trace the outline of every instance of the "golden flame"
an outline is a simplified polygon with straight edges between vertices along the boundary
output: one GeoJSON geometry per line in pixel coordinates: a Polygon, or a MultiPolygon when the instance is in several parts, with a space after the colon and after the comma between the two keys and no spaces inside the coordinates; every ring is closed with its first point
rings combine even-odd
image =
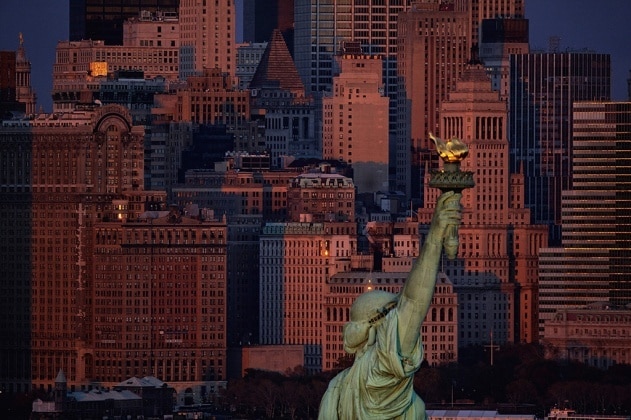
{"type": "Polygon", "coordinates": [[[447,163],[459,162],[467,156],[469,150],[466,144],[459,139],[453,138],[446,141],[434,136],[432,133],[429,133],[430,138],[435,144],[440,157],[447,163]]]}

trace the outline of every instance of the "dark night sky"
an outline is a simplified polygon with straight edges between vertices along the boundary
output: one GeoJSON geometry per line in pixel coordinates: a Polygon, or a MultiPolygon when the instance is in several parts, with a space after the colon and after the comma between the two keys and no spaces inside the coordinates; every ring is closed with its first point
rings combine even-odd
{"type": "MultiPolygon", "coordinates": [[[[614,100],[627,100],[627,80],[631,66],[631,0],[526,0],[526,16],[530,21],[531,49],[547,49],[550,36],[557,36],[561,38],[560,51],[584,49],[611,54],[613,66],[613,90],[612,95],[614,100]]],[[[68,39],[68,0],[0,0],[0,50],[17,50],[19,32],[23,32],[27,55],[32,63],[32,78],[34,87],[38,96],[38,103],[48,112],[52,110],[50,91],[52,87],[51,75],[55,49],[57,41],[68,39]]],[[[237,0],[238,6],[243,0],[237,0]]]]}

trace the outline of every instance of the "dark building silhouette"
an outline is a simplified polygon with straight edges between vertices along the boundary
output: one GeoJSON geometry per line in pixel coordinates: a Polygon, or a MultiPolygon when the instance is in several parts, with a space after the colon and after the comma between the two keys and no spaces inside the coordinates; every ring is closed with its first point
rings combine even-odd
{"type": "Polygon", "coordinates": [[[0,115],[7,114],[5,113],[21,108],[24,112],[24,106],[17,103],[16,98],[16,53],[13,51],[0,51],[0,115]]]}
{"type": "Polygon", "coordinates": [[[561,191],[571,189],[572,171],[572,148],[573,122],[572,103],[576,101],[601,101],[610,99],[611,85],[611,55],[591,52],[577,52],[551,53],[538,52],[510,55],[510,87],[509,112],[510,170],[514,173],[522,169],[525,176],[525,206],[531,209],[532,222],[536,224],[546,224],[550,226],[550,242],[554,245],[559,244],[561,219],[561,191]]]}
{"type": "Polygon", "coordinates": [[[190,149],[182,152],[182,162],[180,170],[179,180],[180,184],[185,182],[184,175],[187,170],[192,169],[210,169],[214,168],[215,163],[223,161],[226,153],[234,149],[234,136],[226,131],[226,126],[222,125],[199,125],[193,133],[193,144],[190,149]]]}
{"type": "Polygon", "coordinates": [[[0,51],[0,115],[9,115],[13,112],[32,114],[35,112],[36,102],[36,96],[34,91],[31,86],[31,62],[27,59],[24,44],[24,39],[20,32],[18,49],[15,51],[0,51]]]}
{"type": "Polygon", "coordinates": [[[126,19],[137,17],[142,10],[153,11],[160,10],[166,12],[178,12],[179,0],[69,0],[69,35],[70,41],[79,41],[84,39],[103,40],[109,45],[123,45],[123,24],[126,19]]]}
{"type": "Polygon", "coordinates": [[[277,29],[282,33],[290,53],[293,55],[294,21],[294,0],[244,0],[243,31],[243,40],[246,42],[266,42],[271,40],[273,29],[277,29]]]}

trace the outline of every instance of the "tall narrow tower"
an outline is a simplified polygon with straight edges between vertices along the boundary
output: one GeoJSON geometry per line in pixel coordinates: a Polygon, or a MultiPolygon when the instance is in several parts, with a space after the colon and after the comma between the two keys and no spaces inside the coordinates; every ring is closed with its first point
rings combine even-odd
{"type": "Polygon", "coordinates": [[[15,72],[16,74],[16,101],[24,104],[26,114],[29,115],[36,113],[36,95],[31,85],[31,62],[27,59],[24,46],[24,40],[21,32],[19,35],[19,44],[16,56],[15,72]]]}

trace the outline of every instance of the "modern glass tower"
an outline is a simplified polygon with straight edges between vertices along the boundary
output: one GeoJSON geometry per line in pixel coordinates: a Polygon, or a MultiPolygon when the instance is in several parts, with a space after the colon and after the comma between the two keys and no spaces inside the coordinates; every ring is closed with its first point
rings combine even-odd
{"type": "Polygon", "coordinates": [[[631,228],[628,220],[631,209],[631,102],[580,102],[573,105],[572,190],[562,192],[562,247],[544,249],[540,252],[539,269],[539,298],[540,332],[543,332],[543,322],[552,319],[556,310],[582,307],[593,302],[605,302],[612,305],[625,305],[631,303],[631,267],[629,263],[631,256],[631,228]]]}
{"type": "Polygon", "coordinates": [[[526,206],[532,210],[533,223],[550,225],[550,244],[560,244],[561,205],[561,191],[570,189],[572,177],[572,104],[576,101],[605,101],[610,99],[611,83],[611,60],[608,54],[588,52],[538,53],[510,55],[509,139],[511,143],[510,160],[511,172],[523,171],[525,176],[526,206]]]}

